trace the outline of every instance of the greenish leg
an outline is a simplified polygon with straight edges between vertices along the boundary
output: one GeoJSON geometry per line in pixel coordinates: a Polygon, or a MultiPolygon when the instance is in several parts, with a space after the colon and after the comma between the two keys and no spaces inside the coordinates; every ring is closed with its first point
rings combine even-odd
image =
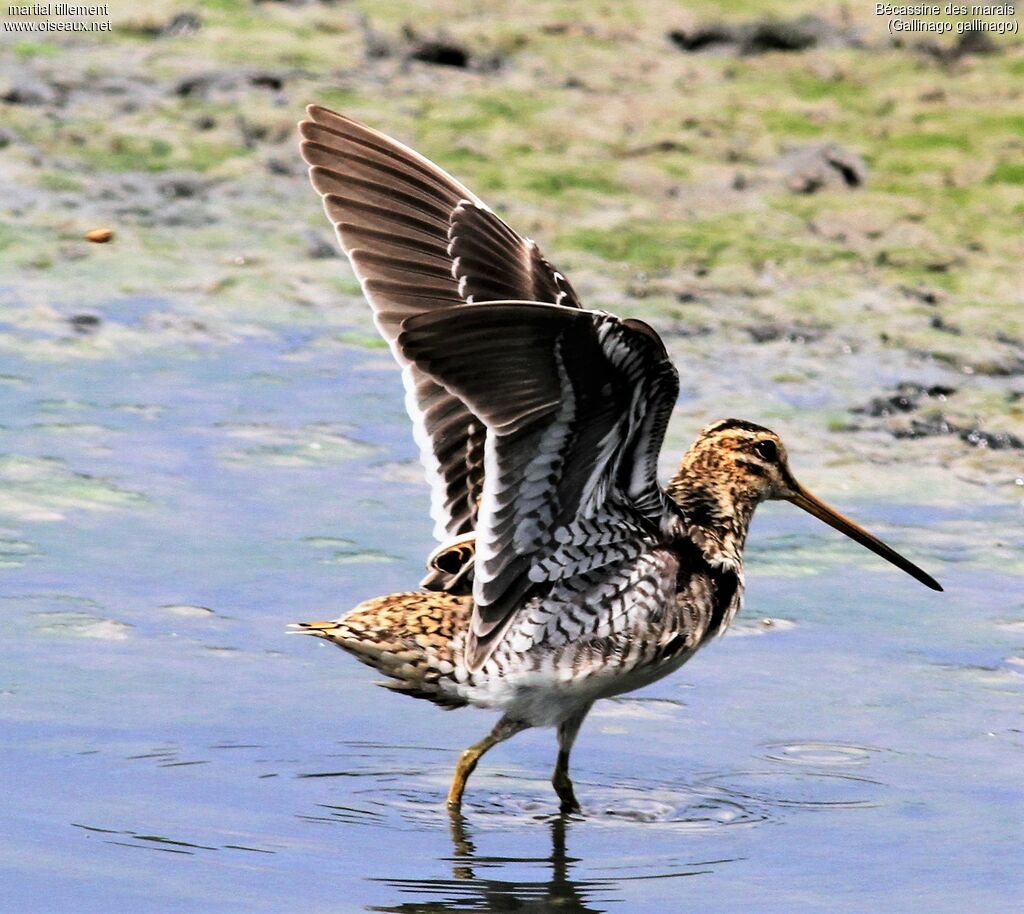
{"type": "Polygon", "coordinates": [[[448,808],[454,811],[460,809],[467,780],[475,769],[481,757],[494,746],[510,738],[528,727],[528,725],[504,716],[487,736],[462,752],[457,764],[447,801],[448,808]]]}

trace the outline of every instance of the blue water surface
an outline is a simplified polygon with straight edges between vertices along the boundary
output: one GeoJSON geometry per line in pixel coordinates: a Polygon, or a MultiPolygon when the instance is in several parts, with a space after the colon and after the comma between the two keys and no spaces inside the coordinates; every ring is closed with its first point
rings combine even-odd
{"type": "MultiPolygon", "coordinates": [[[[935,595],[788,505],[768,505],[757,516],[749,549],[747,608],[734,630],[669,679],[594,709],[572,759],[584,816],[560,818],[548,780],[555,750],[551,731],[528,731],[489,754],[469,785],[464,817],[451,820],[442,803],[457,753],[493,725],[485,711],[447,713],[372,686],[373,673],[329,645],[284,634],[289,621],[334,617],[366,597],[414,586],[432,542],[425,487],[420,480],[398,378],[386,351],[358,349],[308,329],[285,328],[265,337],[50,359],[6,353],[0,381],[0,548],[2,649],[0,778],[6,798],[0,824],[0,910],[14,912],[458,911],[953,912],[1015,909],[1024,891],[1021,700],[1024,693],[1024,580],[959,531],[978,524],[1011,551],[1021,546],[1019,507],[974,494],[957,506],[848,499],[841,506],[936,574],[947,592],[935,595]]],[[[120,303],[105,316],[129,325],[150,306],[120,303]]]]}

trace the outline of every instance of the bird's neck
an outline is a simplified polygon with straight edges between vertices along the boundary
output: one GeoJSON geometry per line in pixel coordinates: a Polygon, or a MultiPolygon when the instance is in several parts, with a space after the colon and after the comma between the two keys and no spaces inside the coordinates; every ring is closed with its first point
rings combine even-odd
{"type": "Polygon", "coordinates": [[[729,484],[707,476],[694,467],[684,465],[668,484],[666,491],[680,509],[685,533],[701,550],[706,560],[712,563],[731,566],[737,571],[742,571],[742,552],[757,501],[729,484]]]}

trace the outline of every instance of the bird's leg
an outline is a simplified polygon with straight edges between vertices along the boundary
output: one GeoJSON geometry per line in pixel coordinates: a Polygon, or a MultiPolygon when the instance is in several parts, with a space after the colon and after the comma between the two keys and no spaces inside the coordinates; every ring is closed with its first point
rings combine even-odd
{"type": "Polygon", "coordinates": [[[571,750],[581,725],[591,706],[587,705],[584,709],[561,723],[557,731],[559,750],[552,778],[552,784],[561,802],[561,813],[580,812],[580,805],[575,795],[573,785],[569,775],[569,759],[571,750]]]}
{"type": "Polygon", "coordinates": [[[568,772],[569,750],[559,748],[557,760],[552,779],[552,784],[560,800],[560,809],[562,813],[580,812],[580,805],[575,795],[573,785],[568,772]]]}
{"type": "Polygon", "coordinates": [[[452,810],[460,809],[463,794],[467,780],[474,770],[480,758],[492,747],[526,729],[529,725],[504,715],[487,737],[463,751],[457,764],[447,801],[448,808],[452,810]]]}

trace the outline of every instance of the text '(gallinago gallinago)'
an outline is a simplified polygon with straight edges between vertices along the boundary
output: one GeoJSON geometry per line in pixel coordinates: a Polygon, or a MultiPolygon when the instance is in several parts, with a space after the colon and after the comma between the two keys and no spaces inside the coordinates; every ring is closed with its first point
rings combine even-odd
{"type": "Polygon", "coordinates": [[[657,333],[644,322],[584,309],[568,280],[544,258],[535,243],[517,234],[470,191],[422,156],[388,137],[322,107],[311,107],[299,130],[311,178],[403,374],[408,407],[432,492],[432,513],[442,546],[431,555],[422,589],[370,599],[335,621],[302,623],[297,630],[329,640],[387,676],[386,687],[448,707],[471,705],[504,711],[493,732],[461,755],[447,802],[458,808],[467,779],[483,752],[527,727],[556,726],[560,746],[553,781],[564,811],[578,809],[568,771],[569,749],[595,700],[634,690],[671,673],[730,624],[740,605],[743,586],[742,550],[753,511],[765,499],[788,499],[933,588],[942,589],[929,575],[803,489],[789,470],[785,447],[774,432],[749,422],[728,418],[705,427],[664,489],[656,473],[663,436],[678,393],[678,375],[657,333]]]}

